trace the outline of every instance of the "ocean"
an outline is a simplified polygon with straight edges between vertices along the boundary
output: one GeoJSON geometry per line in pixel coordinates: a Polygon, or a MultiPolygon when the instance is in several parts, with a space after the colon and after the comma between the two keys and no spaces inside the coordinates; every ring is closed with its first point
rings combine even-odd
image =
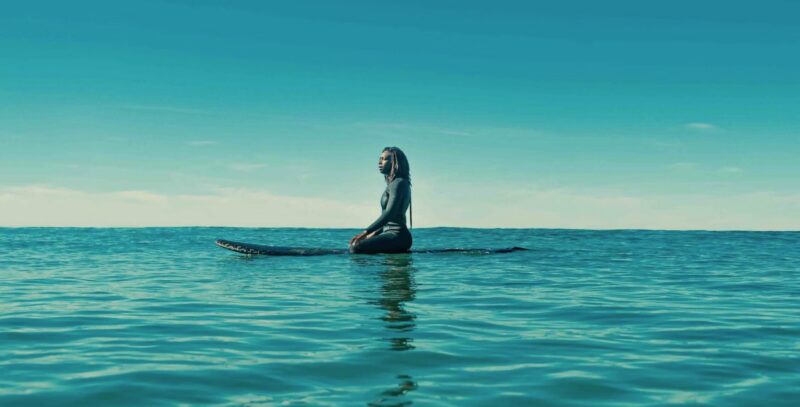
{"type": "Polygon", "coordinates": [[[621,231],[433,228],[413,229],[414,248],[524,246],[531,251],[502,254],[412,254],[293,257],[245,256],[215,247],[215,238],[285,246],[343,247],[358,230],[271,228],[0,228],[0,406],[17,405],[202,405],[507,406],[737,405],[800,406],[800,232],[621,231]]]}

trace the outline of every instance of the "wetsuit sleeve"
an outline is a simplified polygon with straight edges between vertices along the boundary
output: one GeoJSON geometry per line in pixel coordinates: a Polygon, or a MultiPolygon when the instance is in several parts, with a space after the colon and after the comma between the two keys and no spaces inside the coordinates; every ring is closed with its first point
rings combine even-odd
{"type": "Polygon", "coordinates": [[[389,197],[386,208],[383,211],[379,218],[366,228],[367,233],[371,233],[383,227],[389,220],[398,218],[403,214],[399,213],[395,213],[403,210],[403,203],[408,193],[409,195],[409,183],[404,179],[396,179],[388,185],[389,193],[389,197]]]}

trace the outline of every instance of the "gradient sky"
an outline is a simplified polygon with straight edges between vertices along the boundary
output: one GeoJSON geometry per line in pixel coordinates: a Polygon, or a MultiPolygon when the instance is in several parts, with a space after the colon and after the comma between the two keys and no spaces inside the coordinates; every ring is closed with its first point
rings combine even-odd
{"type": "Polygon", "coordinates": [[[0,16],[0,226],[119,226],[186,225],[365,227],[379,214],[379,199],[385,183],[375,167],[382,147],[396,144],[408,154],[412,169],[415,226],[800,230],[800,3],[795,1],[567,1],[563,2],[451,1],[138,1],[133,2],[83,1],[30,1],[4,4],[0,16]]]}

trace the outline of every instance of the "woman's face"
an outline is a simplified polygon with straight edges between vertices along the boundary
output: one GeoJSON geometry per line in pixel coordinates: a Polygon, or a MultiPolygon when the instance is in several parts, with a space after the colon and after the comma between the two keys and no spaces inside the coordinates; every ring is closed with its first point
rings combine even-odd
{"type": "Polygon", "coordinates": [[[388,151],[383,151],[379,158],[378,165],[379,171],[383,174],[388,175],[391,170],[392,162],[391,153],[388,151]]]}

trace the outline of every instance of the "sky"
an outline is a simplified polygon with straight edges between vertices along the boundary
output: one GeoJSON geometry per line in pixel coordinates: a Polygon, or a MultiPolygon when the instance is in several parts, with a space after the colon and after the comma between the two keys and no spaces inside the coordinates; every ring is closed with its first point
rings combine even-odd
{"type": "Polygon", "coordinates": [[[797,1],[477,1],[136,1],[35,1],[6,3],[0,16],[0,226],[187,226],[366,227],[380,214],[379,200],[386,183],[376,167],[382,147],[398,146],[407,154],[411,167],[414,227],[773,230],[800,230],[800,27],[797,1]]]}

